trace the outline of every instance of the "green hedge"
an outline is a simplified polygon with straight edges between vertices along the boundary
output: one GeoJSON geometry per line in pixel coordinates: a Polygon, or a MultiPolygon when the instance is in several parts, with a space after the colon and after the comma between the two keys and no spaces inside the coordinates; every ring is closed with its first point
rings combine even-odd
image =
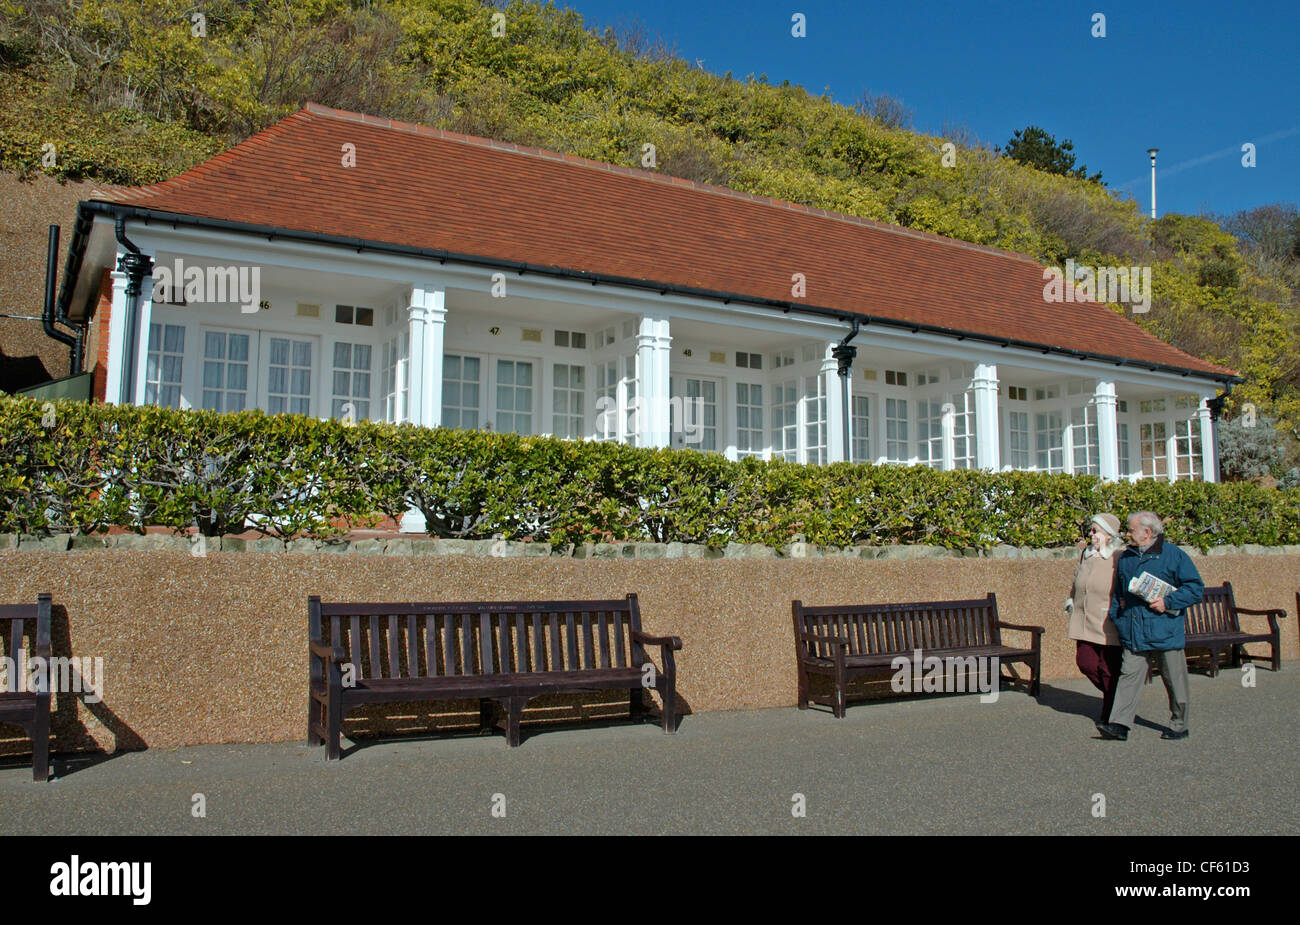
{"type": "Polygon", "coordinates": [[[253,411],[231,414],[7,398],[0,399],[0,532],[99,532],[116,525],[139,531],[152,524],[207,533],[241,532],[247,520],[268,535],[324,538],[418,507],[435,537],[521,539],[549,543],[634,540],[783,545],[798,539],[825,545],[928,544],[955,548],[1009,545],[1047,547],[1071,544],[1092,512],[1153,509],[1166,518],[1172,541],[1204,549],[1217,544],[1300,544],[1300,490],[1270,490],[1249,483],[1153,482],[1105,484],[1095,477],[970,471],[862,464],[811,466],[748,459],[734,463],[714,454],[365,422],[355,425],[253,411]]]}

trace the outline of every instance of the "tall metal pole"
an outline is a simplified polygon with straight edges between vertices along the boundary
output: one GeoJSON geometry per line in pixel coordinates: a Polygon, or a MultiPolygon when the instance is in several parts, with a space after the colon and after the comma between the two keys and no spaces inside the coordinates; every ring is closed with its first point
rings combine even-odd
{"type": "Polygon", "coordinates": [[[1151,167],[1151,219],[1157,218],[1156,205],[1156,156],[1158,152],[1158,148],[1151,148],[1146,152],[1149,154],[1151,167]]]}

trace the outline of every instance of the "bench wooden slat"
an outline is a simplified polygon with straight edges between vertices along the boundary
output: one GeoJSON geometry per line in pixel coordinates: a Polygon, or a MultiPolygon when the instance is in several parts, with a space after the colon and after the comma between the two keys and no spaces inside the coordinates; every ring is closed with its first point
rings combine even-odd
{"type": "Polygon", "coordinates": [[[444,665],[444,675],[453,676],[457,675],[458,655],[457,637],[455,623],[450,614],[442,614],[444,665]]]}
{"type": "Polygon", "coordinates": [[[435,615],[430,614],[425,616],[425,627],[426,677],[434,677],[439,675],[439,670],[437,662],[437,620],[435,615]]]}
{"type": "Polygon", "coordinates": [[[538,671],[546,669],[546,661],[545,634],[543,628],[543,621],[541,612],[535,611],[532,614],[533,656],[532,664],[538,671]]]}
{"type": "Polygon", "coordinates": [[[389,614],[388,619],[387,645],[389,658],[389,672],[388,677],[401,678],[400,653],[401,642],[400,644],[399,615],[389,614]]]}
{"type": "Polygon", "coordinates": [[[558,613],[552,612],[549,617],[551,652],[550,671],[563,670],[564,664],[562,653],[562,639],[558,613]]]}
{"type": "Polygon", "coordinates": [[[568,670],[577,670],[579,666],[579,656],[574,612],[565,612],[566,628],[566,641],[568,653],[568,670]]]}
{"type": "Polygon", "coordinates": [[[608,621],[609,613],[601,610],[598,615],[598,635],[600,654],[600,668],[611,668],[609,637],[610,627],[608,621]]]}
{"type": "Polygon", "coordinates": [[[378,614],[372,614],[369,619],[368,634],[368,641],[370,668],[370,678],[376,678],[382,677],[381,666],[381,643],[380,618],[378,614]]]}
{"type": "Polygon", "coordinates": [[[9,649],[8,655],[16,664],[20,659],[20,653],[24,652],[23,640],[24,618],[11,618],[9,649]]]}
{"type": "MultiPolygon", "coordinates": [[[[491,623],[491,614],[485,611],[479,613],[479,640],[480,674],[491,674],[495,673],[492,654],[492,643],[493,633],[491,623]]],[[[468,619],[465,625],[469,625],[468,619]]]]}

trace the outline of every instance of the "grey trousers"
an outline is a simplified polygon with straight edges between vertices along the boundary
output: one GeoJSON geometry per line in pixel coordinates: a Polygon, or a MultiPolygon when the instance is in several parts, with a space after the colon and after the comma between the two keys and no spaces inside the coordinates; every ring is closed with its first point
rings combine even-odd
{"type": "Polygon", "coordinates": [[[1169,728],[1176,733],[1187,729],[1189,690],[1185,650],[1134,652],[1126,648],[1123,653],[1120,676],[1118,680],[1109,722],[1132,728],[1144,687],[1149,655],[1156,658],[1162,680],[1167,691],[1171,715],[1169,728]]]}

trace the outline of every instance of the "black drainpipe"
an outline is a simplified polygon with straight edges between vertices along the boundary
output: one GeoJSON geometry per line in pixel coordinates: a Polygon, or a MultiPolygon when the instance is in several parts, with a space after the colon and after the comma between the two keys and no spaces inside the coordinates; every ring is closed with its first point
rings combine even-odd
{"type": "Polygon", "coordinates": [[[60,231],[60,225],[49,225],[48,230],[47,264],[42,322],[45,333],[50,337],[70,347],[70,375],[79,372],[79,350],[81,343],[80,328],[75,336],[56,327],[56,321],[72,326],[64,317],[56,316],[56,286],[60,231]]]}
{"type": "Polygon", "coordinates": [[[138,247],[125,236],[125,216],[117,215],[115,222],[115,234],[117,241],[128,251],[119,258],[117,270],[127,274],[125,309],[124,351],[125,355],[122,374],[120,403],[134,404],[135,364],[138,357],[138,302],[144,277],[152,275],[153,264],[151,259],[140,251],[138,247]]]}
{"type": "Polygon", "coordinates": [[[853,362],[858,350],[849,343],[859,333],[860,321],[854,317],[851,330],[832,350],[832,355],[838,363],[837,372],[841,382],[843,446],[845,461],[853,462],[853,458],[850,434],[849,381],[853,362]]]}

